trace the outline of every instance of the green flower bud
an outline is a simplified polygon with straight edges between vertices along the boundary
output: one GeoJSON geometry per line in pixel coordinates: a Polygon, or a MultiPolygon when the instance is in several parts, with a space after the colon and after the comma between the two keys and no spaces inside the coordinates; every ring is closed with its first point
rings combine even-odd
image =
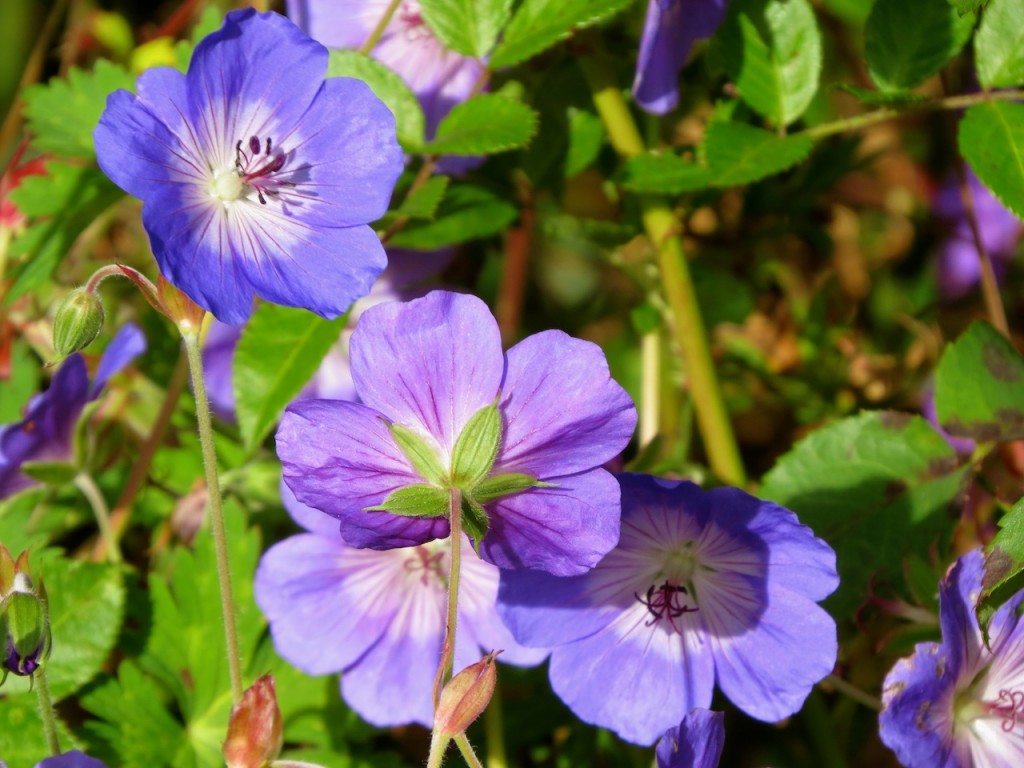
{"type": "Polygon", "coordinates": [[[104,323],[104,312],[99,296],[82,288],[77,288],[67,295],[57,310],[54,321],[53,341],[54,349],[60,360],[84,348],[93,342],[100,332],[104,323]]]}
{"type": "Polygon", "coordinates": [[[3,669],[2,685],[9,671],[20,676],[31,676],[49,655],[51,646],[51,636],[44,589],[41,583],[37,589],[27,571],[27,553],[23,553],[15,562],[8,551],[0,544],[0,645],[0,665],[3,669]]]}

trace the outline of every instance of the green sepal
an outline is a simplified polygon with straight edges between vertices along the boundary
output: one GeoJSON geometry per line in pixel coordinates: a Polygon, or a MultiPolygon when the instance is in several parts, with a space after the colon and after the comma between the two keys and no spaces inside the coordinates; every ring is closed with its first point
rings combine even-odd
{"type": "Polygon", "coordinates": [[[557,484],[540,481],[530,475],[518,473],[510,473],[492,476],[483,480],[473,487],[471,493],[474,500],[482,504],[507,496],[523,492],[531,488],[542,487],[553,487],[557,484]]]}
{"type": "Polygon", "coordinates": [[[77,467],[67,462],[29,461],[21,464],[21,470],[25,475],[46,485],[53,486],[63,486],[73,482],[79,471],[77,467]]]}
{"type": "Polygon", "coordinates": [[[18,670],[11,670],[18,674],[30,674],[30,671],[21,672],[23,665],[32,662],[40,664],[49,656],[51,639],[46,606],[40,597],[30,592],[15,591],[10,593],[0,604],[0,630],[7,648],[13,647],[18,663],[18,670]]]}
{"type": "Polygon", "coordinates": [[[452,455],[452,481],[456,486],[466,490],[474,487],[489,474],[497,455],[501,438],[501,416],[495,402],[476,412],[469,420],[456,441],[452,455]]]}
{"type": "Polygon", "coordinates": [[[398,446],[421,476],[430,483],[437,486],[446,486],[446,474],[434,448],[423,438],[411,430],[399,424],[389,423],[389,428],[398,446]]]}
{"type": "Polygon", "coordinates": [[[401,516],[427,518],[444,516],[448,513],[449,501],[449,493],[443,489],[432,485],[418,484],[397,489],[389,494],[381,505],[364,508],[367,512],[382,511],[401,516]]]}
{"type": "Polygon", "coordinates": [[[489,529],[489,522],[486,511],[482,505],[473,499],[463,495],[461,503],[461,519],[463,531],[472,539],[475,550],[479,556],[479,544],[489,529]]]}

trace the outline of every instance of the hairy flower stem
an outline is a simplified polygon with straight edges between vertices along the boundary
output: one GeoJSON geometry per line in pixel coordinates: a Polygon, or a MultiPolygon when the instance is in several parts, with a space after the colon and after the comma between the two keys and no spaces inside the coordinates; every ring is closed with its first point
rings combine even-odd
{"type": "Polygon", "coordinates": [[[459,579],[461,560],[461,490],[453,486],[450,491],[449,513],[450,517],[450,564],[448,584],[449,589],[447,610],[446,629],[441,658],[433,687],[433,702],[435,714],[439,705],[441,691],[452,675],[457,625],[459,579]]]}
{"type": "Polygon", "coordinates": [[[483,765],[473,750],[464,732],[454,737],[455,742],[467,764],[472,768],[483,768],[483,765]]]}
{"type": "Polygon", "coordinates": [[[33,674],[40,712],[43,724],[48,751],[54,756],[60,755],[61,751],[58,736],[56,715],[50,695],[45,673],[45,666],[41,666],[33,674]]]}
{"type": "Polygon", "coordinates": [[[373,30],[370,35],[360,48],[359,52],[365,55],[369,55],[376,46],[401,3],[403,0],[392,0],[376,26],[373,30]]]}
{"type": "Polygon", "coordinates": [[[196,406],[196,413],[208,491],[210,519],[215,548],[230,679],[233,703],[239,703],[243,694],[243,688],[238,636],[228,558],[226,535],[209,403],[206,392],[200,346],[200,329],[196,327],[188,330],[182,329],[182,334],[189,362],[196,406]]]}
{"type": "MultiPolygon", "coordinates": [[[[698,425],[705,444],[712,470],[725,483],[742,487],[747,479],[730,420],[723,401],[694,287],[682,246],[679,223],[670,207],[661,197],[643,194],[639,199],[645,231],[656,251],[662,283],[673,320],[673,329],[682,357],[696,409],[698,425]]],[[[593,100],[614,148],[624,158],[644,154],[646,148],[613,73],[602,55],[599,41],[595,41],[590,56],[582,57],[580,63],[591,89],[593,100]]]]}
{"type": "Polygon", "coordinates": [[[108,559],[112,563],[121,563],[123,559],[119,544],[111,522],[108,506],[100,490],[91,476],[85,472],[80,472],[74,479],[75,486],[80,490],[90,504],[96,520],[108,559]]]}

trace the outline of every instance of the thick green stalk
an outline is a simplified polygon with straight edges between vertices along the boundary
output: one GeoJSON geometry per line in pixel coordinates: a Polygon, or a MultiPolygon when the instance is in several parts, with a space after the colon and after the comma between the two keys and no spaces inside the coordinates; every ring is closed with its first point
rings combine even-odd
{"type": "MultiPolygon", "coordinates": [[[[669,205],[660,197],[645,194],[639,198],[645,230],[656,251],[664,291],[673,318],[675,338],[682,356],[691,396],[695,404],[698,424],[712,469],[726,484],[745,486],[746,477],[735,436],[724,404],[694,287],[682,246],[680,225],[669,205]]],[[[625,158],[643,154],[646,148],[620,89],[612,73],[600,54],[595,52],[592,56],[582,58],[580,62],[591,89],[593,100],[615,150],[625,158]]]]}
{"type": "Polygon", "coordinates": [[[230,574],[225,526],[210,411],[204,380],[199,327],[187,330],[181,329],[189,362],[196,406],[196,413],[208,492],[210,520],[214,540],[226,643],[232,698],[234,704],[241,700],[243,693],[241,665],[233,595],[230,574]]]}
{"type": "Polygon", "coordinates": [[[45,665],[36,670],[33,674],[40,712],[43,724],[47,747],[52,756],[58,756],[61,752],[58,736],[56,716],[45,675],[45,665]]]}
{"type": "Polygon", "coordinates": [[[80,472],[74,480],[76,486],[88,500],[93,512],[110,562],[117,564],[123,560],[117,537],[113,529],[107,504],[100,490],[91,476],[85,472],[80,472]]]}

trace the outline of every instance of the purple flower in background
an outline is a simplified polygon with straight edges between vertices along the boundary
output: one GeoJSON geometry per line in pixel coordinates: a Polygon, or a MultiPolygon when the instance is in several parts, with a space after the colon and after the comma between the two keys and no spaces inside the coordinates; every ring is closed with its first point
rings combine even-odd
{"type": "Polygon", "coordinates": [[[123,90],[112,93],[94,135],[99,165],[117,185],[143,201],[142,217],[163,276],[226,324],[240,324],[249,316],[254,294],[283,305],[307,308],[328,318],[342,314],[354,300],[364,295],[385,266],[385,253],[374,231],[365,225],[383,215],[403,163],[391,113],[363,82],[347,78],[324,79],[329,54],[284,17],[247,10],[227,14],[223,28],[198,43],[186,76],[171,68],[153,68],[140,75],[137,96],[123,90]]]}
{"type": "Polygon", "coordinates": [[[104,763],[79,751],[70,751],[57,756],[49,757],[36,764],[35,768],[106,768],[104,763]]]}
{"type": "MultiPolygon", "coordinates": [[[[980,281],[980,267],[977,249],[961,197],[959,180],[955,173],[939,191],[934,204],[935,213],[949,228],[949,234],[940,246],[938,255],[937,276],[940,295],[946,299],[957,299],[967,294],[980,281]]],[[[998,277],[1004,272],[1007,264],[1015,255],[1024,224],[996,198],[968,167],[966,171],[982,242],[991,259],[998,277]]]]}
{"type": "Polygon", "coordinates": [[[1024,622],[1017,616],[1024,599],[1024,591],[1018,593],[994,613],[989,626],[989,646],[985,645],[974,609],[982,588],[984,561],[980,549],[960,557],[940,584],[940,621],[943,641],[917,644],[913,656],[898,661],[886,678],[883,691],[883,710],[880,716],[880,733],[882,740],[908,768],[969,768],[973,766],[1024,766],[1024,622]]]}
{"type": "Polygon", "coordinates": [[[38,483],[21,472],[23,463],[37,461],[56,462],[72,459],[72,438],[76,424],[86,405],[98,396],[106,382],[145,350],[145,339],[138,328],[130,324],[123,327],[111,341],[101,359],[94,381],[90,384],[84,359],[77,353],[64,362],[53,377],[47,390],[35,396],[28,405],[25,416],[21,421],[0,426],[0,500],[38,483]]]}
{"type": "MultiPolygon", "coordinates": [[[[342,672],[341,689],[345,702],[365,719],[378,726],[420,723],[429,727],[433,723],[432,685],[445,634],[449,546],[446,541],[384,551],[351,548],[340,539],[337,520],[301,504],[282,484],[282,497],[291,516],[308,531],[275,544],[262,558],[255,579],[255,598],[268,620],[278,654],[312,676],[342,672]]],[[[478,661],[487,651],[503,649],[501,661],[523,666],[541,663],[547,650],[521,648],[511,637],[495,611],[499,569],[478,559],[468,546],[463,546],[455,666],[456,671],[478,661]]]]}
{"type": "Polygon", "coordinates": [[[350,344],[351,369],[361,403],[315,400],[290,405],[277,432],[277,451],[283,462],[284,479],[300,501],[340,519],[342,538],[351,546],[384,549],[420,544],[450,535],[448,516],[410,517],[367,508],[378,507],[394,493],[411,487],[448,488],[454,445],[471,419],[496,406],[501,425],[497,452],[482,483],[463,490],[463,499],[474,498],[485,485],[492,490],[486,498],[480,495],[479,512],[486,515],[489,528],[478,542],[482,558],[502,568],[538,568],[562,575],[580,574],[596,564],[619,538],[619,484],[600,466],[615,457],[628,443],[636,423],[636,410],[626,392],[610,377],[602,350],[595,345],[552,330],[528,337],[503,355],[498,327],[486,305],[475,297],[436,290],[420,300],[375,306],[362,316],[350,344]],[[417,441],[444,478],[429,477],[397,443],[399,433],[417,441]]]}
{"type": "Polygon", "coordinates": [[[106,768],[105,764],[98,760],[89,756],[78,750],[64,753],[58,756],[49,757],[36,764],[35,768],[106,768]]]}
{"type": "MultiPolygon", "coordinates": [[[[442,44],[423,20],[419,3],[414,0],[402,0],[371,54],[400,76],[419,99],[425,115],[427,138],[431,138],[442,118],[457,104],[467,99],[485,68],[482,62],[451,51],[442,44]]],[[[389,7],[391,0],[287,0],[286,6],[289,17],[310,36],[331,48],[360,48],[370,36],[389,7]]]]}
{"type": "Polygon", "coordinates": [[[837,653],[836,622],[817,604],[838,586],[834,552],[788,510],[730,487],[704,491],[692,483],[664,480],[645,475],[618,475],[622,488],[622,526],[620,543],[589,574],[563,579],[532,571],[503,571],[497,608],[516,638],[523,645],[553,648],[549,673],[554,691],[583,721],[613,730],[628,741],[649,745],[693,709],[709,707],[715,681],[734,704],[754,718],[776,722],[798,710],[814,684],[832,671],[837,653]]]}
{"type": "Polygon", "coordinates": [[[633,95],[639,106],[647,112],[662,115],[674,109],[678,102],[678,78],[695,42],[713,35],[725,17],[726,0],[649,0],[639,51],[633,87],[633,95]]]}
{"type": "Polygon", "coordinates": [[[717,768],[724,745],[724,713],[698,708],[687,714],[679,725],[668,730],[658,743],[656,750],[657,768],[717,768]]]}

